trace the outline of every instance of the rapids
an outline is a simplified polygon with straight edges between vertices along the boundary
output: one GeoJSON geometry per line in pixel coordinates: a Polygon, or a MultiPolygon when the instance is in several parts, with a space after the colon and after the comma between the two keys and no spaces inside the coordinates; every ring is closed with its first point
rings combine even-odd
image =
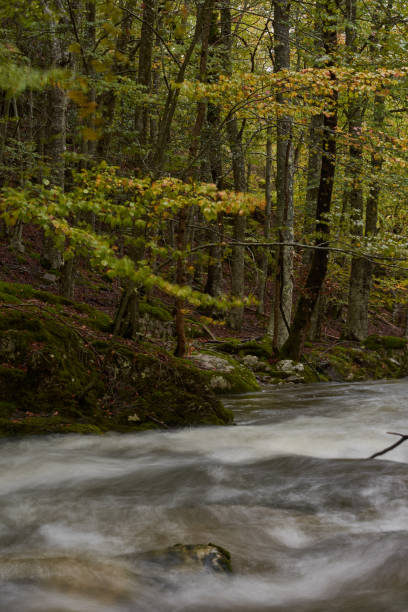
{"type": "Polygon", "coordinates": [[[193,611],[396,612],[408,611],[408,442],[381,458],[369,461],[365,458],[397,440],[386,431],[408,432],[407,414],[408,380],[403,381],[344,384],[334,383],[291,387],[267,388],[261,392],[228,398],[225,403],[235,411],[236,426],[126,435],[86,436],[53,436],[1,441],[0,452],[0,609],[9,612],[148,612],[193,611]],[[233,576],[161,568],[139,555],[179,543],[217,543],[232,552],[233,576]]]}

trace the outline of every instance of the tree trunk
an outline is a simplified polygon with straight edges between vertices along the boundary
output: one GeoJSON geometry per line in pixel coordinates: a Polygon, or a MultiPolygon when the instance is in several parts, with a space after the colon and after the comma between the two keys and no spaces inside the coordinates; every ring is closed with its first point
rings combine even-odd
{"type": "MultiPolygon", "coordinates": [[[[318,114],[311,118],[309,134],[309,148],[307,174],[306,196],[304,221],[303,226],[303,233],[306,240],[314,234],[316,223],[316,210],[322,159],[322,148],[321,144],[323,121],[323,114],[318,114]]],[[[310,264],[312,254],[310,249],[305,249],[303,259],[303,264],[310,264]]]]}
{"type": "MultiPolygon", "coordinates": [[[[368,336],[368,319],[369,301],[372,282],[373,262],[361,257],[353,257],[350,278],[350,287],[348,307],[347,337],[361,341],[368,336]]],[[[379,196],[381,189],[381,171],[383,163],[383,157],[377,153],[373,153],[371,157],[371,166],[373,179],[370,185],[366,205],[365,237],[374,236],[377,232],[377,223],[379,196]]],[[[381,131],[385,116],[384,96],[376,95],[375,100],[374,119],[376,130],[381,131]]]]}
{"type": "MultiPolygon", "coordinates": [[[[227,132],[231,154],[234,186],[235,191],[242,192],[247,190],[246,178],[245,159],[242,143],[242,133],[238,126],[238,120],[234,115],[227,120],[227,132]]],[[[245,247],[236,244],[232,249],[231,287],[232,296],[240,300],[244,299],[245,275],[245,247]]],[[[232,23],[230,5],[226,2],[221,3],[221,33],[223,48],[223,66],[225,74],[231,74],[232,23]]],[[[245,239],[246,225],[246,215],[235,214],[233,221],[233,241],[242,243],[245,239]]],[[[240,330],[243,322],[244,306],[236,306],[230,310],[229,323],[234,330],[240,330]]]]}
{"type": "MultiPolygon", "coordinates": [[[[49,179],[51,184],[57,186],[63,191],[65,186],[65,162],[64,155],[66,147],[66,127],[67,95],[63,88],[57,84],[49,88],[47,98],[47,137],[45,151],[47,162],[49,166],[49,179]]],[[[66,17],[63,13],[58,1],[56,6],[60,11],[58,22],[54,17],[47,4],[45,2],[45,11],[53,16],[50,21],[52,26],[51,43],[51,58],[52,66],[58,68],[66,64],[65,36],[58,35],[58,26],[63,23],[66,17]]],[[[57,248],[52,236],[45,239],[43,260],[46,266],[53,270],[59,270],[63,264],[63,256],[61,251],[57,248]]]]}
{"type": "MultiPolygon", "coordinates": [[[[372,279],[373,265],[371,261],[353,255],[351,266],[346,337],[360,341],[364,340],[368,334],[368,313],[372,279]]],[[[383,163],[383,156],[375,151],[371,157],[371,167],[373,179],[369,187],[369,191],[366,203],[366,212],[365,227],[363,227],[363,197],[362,188],[357,188],[353,185],[350,196],[352,223],[355,235],[375,236],[377,229],[377,215],[380,190],[380,176],[383,163]]],[[[385,118],[385,104],[384,97],[377,94],[374,101],[374,128],[377,133],[381,132],[385,118]]],[[[349,16],[349,23],[353,23],[356,19],[356,0],[347,0],[347,5],[349,16]]],[[[361,150],[352,155],[352,147],[350,147],[350,155],[354,160],[358,155],[359,163],[354,174],[355,181],[357,181],[357,171],[361,174],[363,161],[361,150]]],[[[355,126],[351,124],[351,129],[361,130],[362,123],[355,126]]],[[[349,37],[353,44],[355,35],[352,30],[349,37]]],[[[371,43],[371,51],[375,54],[377,47],[371,43]]]]}
{"type": "MultiPolygon", "coordinates": [[[[207,105],[206,128],[203,135],[204,139],[203,152],[210,170],[212,182],[221,190],[223,189],[223,163],[220,120],[220,108],[209,101],[207,105]]],[[[209,258],[207,272],[207,279],[204,291],[214,297],[219,296],[222,291],[222,282],[223,278],[222,267],[222,248],[219,244],[210,248],[208,254],[209,258]]],[[[216,53],[221,41],[218,19],[218,11],[213,11],[209,35],[209,56],[212,60],[208,68],[208,82],[217,81],[220,73],[220,63],[216,53]]],[[[209,242],[221,242],[223,235],[223,216],[220,212],[216,221],[209,224],[208,237],[209,242]]]]}
{"type": "MultiPolygon", "coordinates": [[[[198,152],[201,134],[206,114],[206,103],[201,101],[197,105],[196,117],[191,136],[191,143],[189,149],[189,161],[188,166],[184,174],[184,180],[188,181],[193,179],[196,174],[195,160],[198,152]]],[[[181,254],[178,257],[176,271],[176,283],[180,285],[185,284],[185,263],[183,253],[188,242],[187,229],[188,220],[192,217],[192,210],[185,207],[179,210],[178,219],[177,248],[181,254]]],[[[203,10],[201,28],[201,49],[199,71],[199,80],[204,83],[206,79],[210,29],[213,6],[213,0],[208,0],[203,10]]],[[[175,324],[177,343],[175,353],[176,357],[184,357],[187,350],[187,343],[185,330],[184,309],[185,305],[184,300],[180,298],[176,298],[175,303],[175,324]]]]}
{"type": "MultiPolygon", "coordinates": [[[[279,112],[276,119],[277,127],[277,147],[276,151],[277,159],[276,189],[277,201],[277,222],[279,229],[278,242],[293,242],[293,224],[294,220],[293,197],[294,171],[294,154],[292,138],[293,120],[288,116],[283,115],[279,112]]],[[[277,267],[275,281],[275,287],[273,321],[273,343],[276,348],[280,349],[288,336],[291,319],[293,292],[293,248],[289,246],[278,246],[277,253],[277,267]]],[[[274,67],[275,73],[290,68],[290,0],[274,0],[275,63],[274,67]]],[[[277,93],[277,101],[282,107],[285,103],[284,95],[277,93]]],[[[267,330],[271,333],[272,329],[270,322],[267,330]]]]}
{"type": "MultiPolygon", "coordinates": [[[[145,94],[151,92],[152,82],[152,65],[154,38],[154,27],[156,16],[156,0],[145,0],[143,4],[143,21],[141,29],[139,53],[138,76],[138,83],[143,86],[143,90],[145,94]]],[[[149,118],[149,105],[145,103],[141,106],[137,105],[135,113],[135,125],[138,132],[141,145],[145,146],[148,140],[149,118]]]]}
{"type": "MultiPolygon", "coordinates": [[[[265,209],[264,232],[265,242],[269,241],[271,236],[272,202],[271,186],[272,170],[272,128],[268,128],[267,131],[266,150],[265,173],[265,209]]],[[[267,249],[263,248],[261,254],[260,268],[257,295],[258,301],[257,312],[260,314],[264,314],[265,291],[268,274],[268,269],[269,253],[267,249]]],[[[272,324],[272,329],[275,327],[272,324]]]]}
{"type": "MultiPolygon", "coordinates": [[[[316,213],[316,228],[318,235],[314,244],[324,248],[314,250],[311,264],[303,292],[298,302],[293,322],[287,339],[281,350],[281,355],[295,360],[299,359],[310,323],[313,311],[326,276],[328,260],[328,251],[323,247],[327,247],[330,234],[330,229],[327,218],[330,211],[336,163],[336,145],[337,111],[338,94],[335,86],[332,92],[327,95],[327,105],[323,123],[322,146],[322,163],[316,213]]],[[[337,33],[333,25],[333,21],[336,17],[336,9],[332,0],[321,1],[322,13],[322,36],[326,55],[330,58],[326,65],[326,70],[333,66],[331,55],[335,51],[337,43],[337,33]]],[[[336,81],[336,74],[330,70],[330,77],[334,86],[336,81]]]]}

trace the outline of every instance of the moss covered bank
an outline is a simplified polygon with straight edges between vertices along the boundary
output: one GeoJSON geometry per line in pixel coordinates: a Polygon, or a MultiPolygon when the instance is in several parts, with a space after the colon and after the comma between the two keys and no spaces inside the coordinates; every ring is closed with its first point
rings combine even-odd
{"type": "Polygon", "coordinates": [[[2,284],[0,311],[0,436],[40,433],[102,433],[110,430],[124,432],[147,429],[209,424],[226,424],[232,422],[232,415],[219,401],[210,386],[207,374],[186,361],[177,359],[152,344],[120,341],[108,335],[109,318],[88,306],[74,303],[45,292],[31,292],[29,296],[25,295],[25,286],[2,284]]]}

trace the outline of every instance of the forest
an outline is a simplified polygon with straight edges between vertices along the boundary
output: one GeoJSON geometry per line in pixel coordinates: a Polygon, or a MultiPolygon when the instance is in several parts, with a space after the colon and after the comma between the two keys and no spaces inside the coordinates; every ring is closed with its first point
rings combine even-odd
{"type": "MultiPolygon", "coordinates": [[[[38,316],[33,310],[52,306],[44,316],[63,316],[79,336],[88,325],[69,310],[69,304],[98,309],[90,318],[105,317],[99,344],[117,342],[140,354],[143,341],[155,335],[145,324],[147,315],[166,323],[166,332],[156,334],[169,358],[193,358],[199,343],[260,342],[268,362],[306,359],[314,346],[362,347],[384,335],[398,346],[405,346],[408,324],[405,222],[407,147],[406,115],[408,10],[403,0],[346,0],[225,2],[212,0],[192,2],[114,0],[23,0],[1,7],[2,41],[0,51],[0,142],[2,297],[8,318],[38,316]]],[[[88,336],[99,361],[106,365],[110,349],[100,350],[88,336]]],[[[82,399],[93,390],[93,382],[74,395],[82,399]]],[[[21,372],[16,372],[16,389],[21,385],[21,372]]]]}
{"type": "Polygon", "coordinates": [[[407,611],[408,496],[406,412],[408,361],[408,1],[399,0],[0,0],[0,467],[0,608],[9,612],[288,612],[403,612],[407,611]]]}

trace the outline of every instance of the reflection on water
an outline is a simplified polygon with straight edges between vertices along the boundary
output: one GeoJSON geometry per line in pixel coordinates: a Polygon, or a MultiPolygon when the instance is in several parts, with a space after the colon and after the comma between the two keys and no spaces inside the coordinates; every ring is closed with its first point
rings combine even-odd
{"type": "Polygon", "coordinates": [[[202,611],[261,610],[307,612],[405,612],[408,608],[408,578],[406,568],[408,552],[408,443],[380,459],[368,461],[364,458],[394,441],[385,431],[407,431],[406,419],[407,381],[387,383],[333,384],[275,388],[226,400],[236,413],[237,426],[121,436],[87,437],[53,437],[2,442],[0,455],[0,609],[12,612],[59,612],[202,611]],[[224,546],[232,552],[234,575],[230,577],[161,568],[147,563],[142,553],[180,543],[206,543],[212,541],[224,546]]]}

